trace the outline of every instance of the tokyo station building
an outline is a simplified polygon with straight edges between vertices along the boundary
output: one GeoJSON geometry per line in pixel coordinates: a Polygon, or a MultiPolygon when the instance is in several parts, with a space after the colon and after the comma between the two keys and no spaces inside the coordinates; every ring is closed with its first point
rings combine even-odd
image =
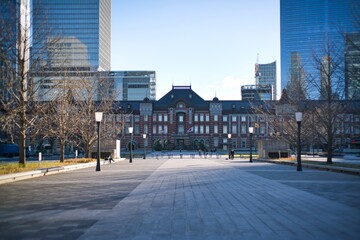
{"type": "MultiPolygon", "coordinates": [[[[215,97],[211,100],[205,100],[192,90],[190,86],[172,86],[172,89],[160,99],[156,101],[146,98],[142,101],[122,101],[116,102],[114,107],[116,118],[120,120],[122,115],[122,128],[117,138],[121,140],[121,150],[129,150],[131,141],[135,150],[197,150],[201,148],[209,151],[234,149],[240,151],[248,151],[250,147],[250,139],[249,126],[254,127],[253,140],[253,148],[257,149],[256,145],[258,140],[268,138],[275,134],[268,118],[272,115],[266,114],[260,114],[255,109],[260,109],[269,108],[280,101],[254,101],[228,100],[222,101],[215,97]],[[133,127],[133,132],[132,137],[128,130],[129,127],[133,127]]],[[[356,108],[350,118],[353,131],[344,136],[351,140],[354,136],[360,137],[360,106],[359,101],[355,103],[356,108]]],[[[275,113],[274,108],[267,111],[275,113]]]]}

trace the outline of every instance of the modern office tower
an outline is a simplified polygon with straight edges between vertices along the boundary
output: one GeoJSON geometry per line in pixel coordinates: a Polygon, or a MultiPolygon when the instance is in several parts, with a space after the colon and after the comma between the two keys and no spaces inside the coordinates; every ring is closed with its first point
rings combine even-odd
{"type": "MultiPolygon", "coordinates": [[[[73,69],[87,71],[97,71],[110,70],[111,64],[111,0],[33,0],[33,24],[36,29],[40,27],[47,30],[47,34],[34,34],[33,45],[33,49],[34,54],[41,53],[46,47],[47,53],[47,57],[40,56],[43,66],[55,69],[73,69]]],[[[38,60],[35,55],[34,61],[38,60]]]]}
{"type": "MultiPolygon", "coordinates": [[[[321,74],[319,71],[319,64],[326,51],[326,47],[329,47],[333,54],[340,57],[342,68],[344,68],[344,50],[345,46],[344,35],[347,33],[359,32],[359,28],[356,24],[360,9],[360,5],[358,0],[344,0],[340,1],[320,0],[305,0],[301,1],[295,0],[280,0],[280,14],[281,36],[281,87],[283,90],[291,79],[291,63],[292,53],[296,52],[302,61],[302,66],[307,79],[316,78],[319,86],[321,74]],[[314,61],[314,55],[319,60],[317,64],[314,61]]],[[[309,92],[310,98],[315,99],[319,98],[321,92],[309,92]]],[[[345,73],[338,79],[345,79],[345,73]]]]}
{"type": "Polygon", "coordinates": [[[124,101],[142,100],[145,98],[149,98],[149,100],[156,100],[156,71],[112,71],[108,72],[101,72],[101,79],[106,81],[108,86],[113,86],[113,93],[115,97],[114,100],[117,101],[124,101]]]}
{"type": "Polygon", "coordinates": [[[297,52],[292,52],[291,54],[290,69],[290,79],[285,87],[287,89],[288,97],[293,100],[302,100],[306,98],[305,85],[306,76],[304,71],[301,57],[299,53],[297,52]]]}
{"type": "Polygon", "coordinates": [[[271,85],[272,87],[273,92],[270,100],[275,100],[276,98],[276,89],[277,91],[276,82],[276,61],[274,61],[274,62],[266,64],[260,64],[256,63],[255,66],[255,73],[256,85],[263,85],[261,86],[271,85]]]}
{"type": "Polygon", "coordinates": [[[345,81],[346,79],[345,86],[345,98],[351,100],[360,100],[360,33],[350,33],[346,35],[345,40],[345,81]]]}
{"type": "Polygon", "coordinates": [[[83,71],[79,72],[75,71],[43,71],[35,76],[34,75],[35,88],[37,88],[34,98],[39,101],[49,101],[54,100],[59,96],[70,91],[74,99],[83,100],[89,99],[96,100],[110,99],[116,101],[141,101],[147,98],[150,100],[156,100],[156,71],[83,71]]]}
{"type": "Polygon", "coordinates": [[[7,101],[10,97],[9,90],[10,86],[15,87],[9,81],[18,77],[21,75],[26,83],[29,67],[30,35],[30,0],[1,0],[0,3],[0,99],[3,101],[7,101]]]}
{"type": "Polygon", "coordinates": [[[267,100],[273,100],[273,85],[271,84],[264,84],[260,85],[245,85],[241,87],[241,92],[242,100],[245,101],[267,100]]]}

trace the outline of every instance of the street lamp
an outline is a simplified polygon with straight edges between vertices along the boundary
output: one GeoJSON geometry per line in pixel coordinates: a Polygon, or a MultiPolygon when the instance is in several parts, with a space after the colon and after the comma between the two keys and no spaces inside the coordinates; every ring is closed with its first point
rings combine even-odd
{"type": "Polygon", "coordinates": [[[100,123],[102,120],[103,112],[95,112],[95,119],[97,123],[97,129],[98,139],[97,154],[97,158],[96,171],[100,171],[100,123]]]}
{"type": "Polygon", "coordinates": [[[249,127],[250,141],[250,158],[249,162],[253,162],[252,159],[252,137],[254,128],[253,127],[249,127]]]}
{"type": "Polygon", "coordinates": [[[301,130],[302,112],[295,112],[295,118],[297,122],[298,126],[298,131],[297,148],[297,171],[302,171],[301,160],[301,141],[300,136],[301,130]]]}
{"type": "Polygon", "coordinates": [[[133,131],[133,127],[129,127],[128,129],[130,134],[131,134],[130,147],[130,158],[129,163],[132,163],[132,146],[133,142],[132,144],[133,140],[132,142],[133,138],[133,134],[132,136],[133,131]]]}
{"type": "Polygon", "coordinates": [[[231,156],[229,155],[231,155],[230,150],[230,145],[231,137],[231,133],[229,133],[228,136],[228,153],[229,157],[228,157],[230,161],[231,156]]]}
{"type": "Polygon", "coordinates": [[[144,154],[143,159],[146,159],[145,147],[146,135],[147,134],[143,134],[144,144],[144,154]]]}

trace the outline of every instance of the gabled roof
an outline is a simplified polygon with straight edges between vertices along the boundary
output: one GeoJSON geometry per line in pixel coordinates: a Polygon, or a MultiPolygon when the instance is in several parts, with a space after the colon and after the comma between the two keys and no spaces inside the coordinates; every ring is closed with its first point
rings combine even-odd
{"type": "Polygon", "coordinates": [[[209,108],[209,104],[195,92],[191,89],[191,86],[173,86],[171,91],[170,91],[160,99],[158,101],[154,102],[154,107],[158,109],[166,109],[169,107],[175,107],[177,103],[181,101],[188,107],[195,107],[195,105],[197,109],[205,108],[207,109],[209,108]]]}

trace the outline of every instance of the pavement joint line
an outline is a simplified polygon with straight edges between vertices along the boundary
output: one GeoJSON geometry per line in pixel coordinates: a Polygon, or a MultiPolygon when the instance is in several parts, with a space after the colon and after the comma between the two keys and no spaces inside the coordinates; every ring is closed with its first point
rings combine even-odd
{"type": "Polygon", "coordinates": [[[200,163],[206,159],[197,159],[194,164],[192,159],[188,159],[187,162],[178,159],[167,161],[137,187],[124,199],[118,203],[111,213],[105,215],[85,232],[80,239],[87,239],[92,236],[96,238],[101,236],[102,227],[110,224],[121,215],[126,224],[122,229],[113,229],[114,234],[125,234],[124,228],[130,232],[123,239],[134,239],[142,233],[142,227],[147,228],[149,232],[149,238],[164,234],[160,239],[168,239],[169,229],[164,229],[164,225],[176,226],[181,223],[185,229],[177,234],[190,240],[197,233],[200,237],[205,234],[206,229],[212,234],[211,222],[206,223],[207,216],[214,216],[215,220],[221,224],[220,229],[225,232],[216,233],[211,239],[239,239],[242,235],[236,235],[239,230],[250,230],[254,235],[254,239],[267,239],[268,234],[273,235],[275,239],[301,239],[305,233],[312,239],[323,235],[327,237],[332,236],[325,230],[328,225],[335,234],[344,233],[344,238],[354,236],[355,229],[354,224],[360,220],[356,217],[349,228],[345,223],[337,225],[333,222],[340,223],[342,219],[351,220],[349,216],[338,214],[342,211],[351,211],[351,208],[316,195],[293,188],[273,180],[264,179],[244,170],[238,169],[225,162],[221,163],[212,161],[204,163],[204,168],[200,163]],[[167,207],[177,195],[182,193],[184,197],[184,204],[167,207]],[[183,220],[172,217],[181,208],[185,209],[185,219],[183,220]],[[245,220],[243,228],[239,228],[236,224],[237,219],[245,220]],[[233,201],[242,204],[243,208],[235,208],[233,201]],[[207,189],[206,181],[217,189],[207,189]],[[307,222],[307,216],[313,216],[311,224],[307,222]],[[282,204],[276,204],[276,200],[283,200],[282,204]],[[275,216],[270,213],[278,213],[281,209],[282,213],[275,216]],[[268,201],[263,201],[263,196],[268,196],[268,201]],[[348,233],[341,231],[344,229],[352,230],[348,233]],[[244,186],[238,185],[237,182],[242,182],[244,186]],[[332,210],[329,205],[335,205],[332,210]],[[221,205],[212,205],[216,202],[221,205]],[[316,208],[318,213],[313,214],[316,208]],[[134,217],[138,220],[131,221],[134,217]],[[313,230],[318,231],[315,235],[313,230]],[[161,173],[166,170],[166,174],[161,173]]]}
{"type": "Polygon", "coordinates": [[[360,223],[359,188],[360,179],[354,175],[306,169],[302,172],[296,172],[293,167],[278,164],[242,161],[227,161],[223,159],[177,159],[160,160],[152,159],[145,161],[138,159],[131,163],[116,164],[104,166],[104,171],[97,175],[93,169],[87,169],[40,178],[28,181],[0,186],[3,193],[0,197],[0,214],[1,218],[0,231],[6,239],[132,239],[210,239],[224,240],[241,239],[268,240],[287,239],[335,239],[358,239],[358,227],[360,223]],[[283,179],[298,180],[307,180],[306,190],[282,183],[283,179]],[[324,180],[322,191],[327,195],[317,194],[313,181],[324,180]],[[348,184],[343,186],[330,186],[333,179],[348,184]],[[327,192],[331,188],[335,188],[335,192],[327,192]],[[125,174],[124,169],[130,170],[125,174]],[[291,171],[278,171],[286,169],[291,171]]]}

